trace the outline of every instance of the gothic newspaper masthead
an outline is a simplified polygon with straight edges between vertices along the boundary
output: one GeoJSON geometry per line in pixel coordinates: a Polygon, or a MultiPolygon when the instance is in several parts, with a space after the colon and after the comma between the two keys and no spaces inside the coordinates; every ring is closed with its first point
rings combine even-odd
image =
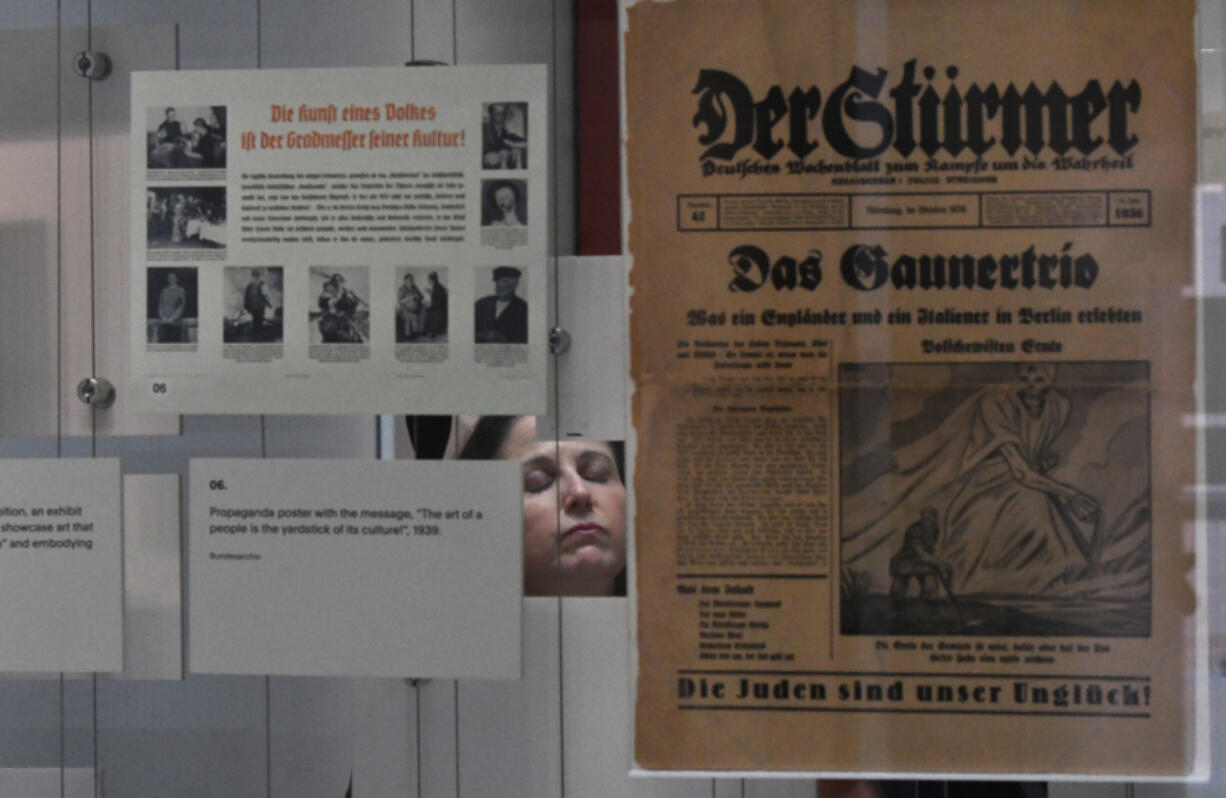
{"type": "Polygon", "coordinates": [[[1196,504],[1181,497],[1195,479],[1194,392],[1196,307],[1182,292],[1192,281],[1196,125],[1193,2],[1119,2],[705,2],[629,3],[623,18],[634,394],[638,652],[635,763],[644,769],[1046,773],[1183,777],[1199,770],[1196,504]]]}

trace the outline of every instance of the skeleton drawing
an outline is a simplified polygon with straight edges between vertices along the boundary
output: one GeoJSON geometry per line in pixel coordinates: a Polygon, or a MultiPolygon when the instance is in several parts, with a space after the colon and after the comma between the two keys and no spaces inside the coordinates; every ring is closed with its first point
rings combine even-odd
{"type": "Polygon", "coordinates": [[[1149,596],[1148,408],[1145,364],[951,364],[938,367],[910,365],[871,370],[872,380],[849,379],[841,389],[843,460],[841,555],[845,583],[844,632],[915,632],[917,613],[899,609],[912,600],[900,579],[908,568],[921,586],[919,597],[939,617],[941,601],[951,604],[945,631],[965,631],[969,616],[994,633],[1115,634],[1083,611],[1087,602],[1108,602],[1125,616],[1119,627],[1134,633],[1149,596]],[[864,445],[864,420],[881,440],[873,447],[864,445]]]}

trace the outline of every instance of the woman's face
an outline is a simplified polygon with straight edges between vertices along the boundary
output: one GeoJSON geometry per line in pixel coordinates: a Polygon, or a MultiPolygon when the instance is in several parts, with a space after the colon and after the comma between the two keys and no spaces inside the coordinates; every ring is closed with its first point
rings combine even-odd
{"type": "Polygon", "coordinates": [[[500,457],[520,461],[523,478],[524,571],[525,595],[612,595],[616,578],[626,566],[625,490],[611,449],[606,443],[581,441],[535,441],[535,416],[518,418],[500,451],[500,457]]]}

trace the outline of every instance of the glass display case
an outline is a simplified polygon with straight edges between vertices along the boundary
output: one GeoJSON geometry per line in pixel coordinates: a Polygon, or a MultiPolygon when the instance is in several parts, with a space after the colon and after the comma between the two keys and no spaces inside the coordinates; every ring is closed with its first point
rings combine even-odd
{"type": "MultiPolygon", "coordinates": [[[[1165,782],[1124,781],[1108,767],[1089,774],[1009,776],[919,766],[879,767],[890,741],[848,734],[873,766],[822,768],[731,767],[736,773],[641,771],[635,752],[636,636],[635,505],[622,506],[637,456],[631,406],[630,270],[640,250],[622,145],[667,151],[638,118],[624,119],[619,60],[629,23],[617,0],[214,0],[30,0],[1,7],[0,238],[9,290],[0,292],[0,311],[14,332],[0,349],[0,451],[6,459],[117,459],[122,507],[123,669],[117,672],[11,672],[0,678],[0,794],[19,796],[646,796],[741,797],[999,795],[1108,798],[1219,795],[1226,780],[1219,732],[1226,666],[1218,585],[1224,573],[1219,531],[1226,474],[1226,384],[1213,364],[1226,315],[1226,2],[1197,3],[1194,40],[1196,118],[1166,120],[1196,131],[1196,175],[1186,223],[1196,262],[1171,268],[1196,277],[1171,295],[1196,312],[1195,405],[1178,417],[1170,441],[1195,440],[1194,477],[1173,487],[1160,478],[1161,502],[1196,520],[1181,531],[1189,558],[1185,592],[1166,599],[1198,615],[1205,647],[1185,681],[1198,686],[1194,733],[1208,735],[1206,768],[1165,782]],[[481,365],[481,301],[499,318],[517,289],[539,313],[521,344],[501,328],[500,356],[539,366],[540,410],[534,422],[480,423],[495,388],[459,383],[415,407],[411,377],[379,416],[347,409],[343,398],[332,413],[234,412],[236,405],[180,415],[146,412],[133,391],[157,391],[158,378],[132,357],[133,329],[165,351],[194,347],[198,336],[222,336],[222,315],[176,311],[180,294],[221,303],[223,260],[195,255],[133,264],[160,202],[166,205],[165,249],[173,249],[174,187],[212,179],[240,188],[242,166],[218,167],[216,107],[239,108],[234,70],[280,70],[305,91],[350,67],[403,70],[405,91],[390,104],[421,103],[419,75],[439,65],[490,68],[476,87],[440,88],[438,107],[470,98],[473,171],[468,211],[475,231],[482,208],[532,228],[532,272],[518,243],[487,241],[468,262],[387,257],[385,286],[367,284],[336,249],[295,255],[302,273],[297,331],[305,353],[329,309],[313,305],[330,291],[365,293],[373,324],[363,335],[401,366],[436,346],[481,365]],[[495,577],[450,553],[426,569],[455,604],[455,625],[438,609],[428,632],[407,638],[405,657],[426,663],[433,648],[458,651],[482,612],[465,597],[498,595],[489,613],[519,645],[518,679],[450,678],[445,666],[383,676],[206,673],[193,666],[193,590],[214,601],[236,586],[188,579],[214,548],[193,540],[231,472],[192,477],[201,463],[303,460],[308,469],[251,471],[321,498],[334,492],[396,512],[394,491],[343,490],[345,462],[404,468],[406,517],[369,517],[367,530],[428,537],[449,510],[412,491],[440,460],[515,459],[523,468],[489,465],[489,484],[435,481],[474,509],[505,475],[516,485],[488,525],[514,541],[495,577]],[[190,73],[178,134],[159,133],[170,116],[160,98],[153,118],[133,120],[133,73],[190,73]],[[520,65],[544,64],[540,98],[511,97],[490,88],[520,65]],[[588,538],[590,582],[561,580],[562,538],[588,538]],[[523,570],[519,630],[496,583],[523,570]],[[162,160],[133,165],[132,154],[146,151],[162,160]],[[150,220],[135,220],[148,187],[150,220]],[[544,553],[532,549],[538,513],[544,553]],[[449,566],[468,583],[446,586],[449,566]],[[177,183],[159,170],[193,172],[177,183]],[[133,296],[149,313],[133,321],[133,296]],[[454,326],[438,328],[440,306],[454,326]]],[[[262,249],[223,262],[236,273],[230,318],[267,329],[242,296],[257,270],[266,297],[277,263],[262,249]]],[[[393,586],[397,577],[374,558],[361,573],[282,567],[287,586],[312,582],[354,596],[379,572],[393,586]]],[[[819,38],[848,51],[885,33],[873,24],[888,3],[845,3],[848,28],[819,38]]],[[[691,139],[729,119],[732,108],[700,103],[701,81],[677,117],[691,139]]],[[[228,232],[206,208],[181,233],[213,251],[220,235],[238,238],[234,196],[228,232]]],[[[972,606],[916,572],[913,596],[947,594],[960,625],[976,619],[972,606]]],[[[221,386],[181,373],[177,385],[201,409],[221,386]]],[[[22,600],[7,609],[63,631],[64,619],[22,600]]],[[[302,668],[294,673],[326,672],[323,641],[307,641],[302,668]]],[[[1085,379],[1135,385],[1139,373],[1090,371],[1085,379]]],[[[353,407],[369,410],[360,378],[342,378],[353,407]]],[[[881,408],[903,401],[864,394],[839,401],[881,408]]],[[[1021,38],[1033,44],[1055,20],[1035,17],[1021,38]]],[[[842,278],[833,248],[824,266],[827,285],[842,278]]],[[[504,666],[468,652],[470,673],[504,666]]],[[[210,188],[197,188],[182,204],[208,206],[210,188]]],[[[259,363],[249,363],[253,395],[259,401],[259,363]]],[[[229,153],[242,149],[232,111],[229,153]]],[[[1110,746],[1113,726],[1103,723],[1096,744],[1110,746]]],[[[1139,57],[1132,69],[1143,80],[1154,67],[1139,57]]],[[[66,595],[100,595],[66,580],[66,595]]],[[[699,65],[679,60],[691,84],[699,65]]],[[[680,284],[658,306],[681,302],[680,284]]],[[[380,71],[384,94],[398,79],[380,71]]],[[[864,425],[890,414],[865,410],[864,425]]],[[[969,384],[992,375],[956,373],[969,384]]],[[[753,35],[772,42],[769,23],[753,35]]],[[[900,576],[887,557],[879,571],[900,576]]],[[[720,744],[752,750],[731,736],[720,744]]]]}

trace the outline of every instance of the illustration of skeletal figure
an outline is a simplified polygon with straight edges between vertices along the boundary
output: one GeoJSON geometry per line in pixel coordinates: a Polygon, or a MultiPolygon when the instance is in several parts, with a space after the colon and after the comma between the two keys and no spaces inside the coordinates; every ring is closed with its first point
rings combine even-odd
{"type": "Polygon", "coordinates": [[[1017,382],[991,386],[983,391],[974,414],[971,432],[960,466],[961,482],[947,508],[942,556],[952,566],[956,592],[1041,595],[1052,585],[1095,571],[1101,513],[1097,500],[1075,487],[1047,476],[1059,460],[1051,446],[1068,421],[1070,401],[1053,388],[1055,365],[1028,363],[1019,366],[1017,382]]]}

